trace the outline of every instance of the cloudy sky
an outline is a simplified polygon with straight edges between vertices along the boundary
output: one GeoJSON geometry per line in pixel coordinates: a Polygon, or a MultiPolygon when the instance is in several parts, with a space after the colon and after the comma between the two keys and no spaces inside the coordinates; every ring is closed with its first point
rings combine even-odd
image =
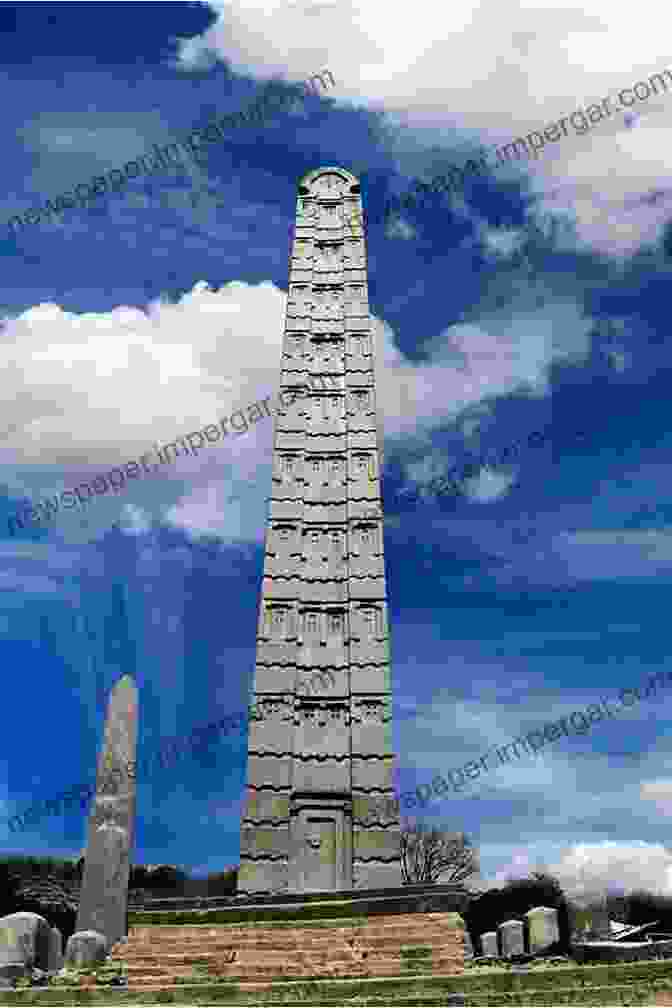
{"type": "MultiPolygon", "coordinates": [[[[54,494],[274,393],[278,372],[297,179],[320,164],[340,164],[361,177],[367,233],[370,303],[377,330],[379,402],[385,439],[384,498],[400,789],[405,790],[542,724],[644,681],[665,667],[672,545],[669,409],[672,355],[664,307],[672,278],[672,191],[668,173],[672,85],[546,145],[535,159],[517,159],[389,216],[386,201],[476,155],[544,127],[666,70],[665,12],[633,22],[631,10],[599,0],[552,6],[541,0],[487,0],[443,7],[421,0],[414,10],[366,1],[210,0],[206,3],[2,3],[0,17],[5,120],[0,225],[2,277],[0,643],[6,702],[0,709],[0,796],[6,818],[89,777],[100,739],[105,692],[122,672],[133,672],[140,689],[140,750],[245,705],[252,671],[272,441],[271,420],[148,477],[38,529],[10,532],[8,520],[23,503],[54,494]],[[130,182],[123,189],[26,226],[9,221],[249,103],[271,79],[289,99],[274,116],[130,182]],[[336,82],[326,93],[302,98],[298,83],[327,68],[336,82]]],[[[482,778],[427,810],[427,819],[467,832],[480,848],[484,879],[494,881],[544,864],[568,885],[672,887],[672,857],[664,846],[672,812],[671,740],[666,729],[670,692],[482,778]]],[[[176,863],[201,873],[237,862],[245,748],[237,741],[139,786],[136,861],[176,863]]],[[[4,851],[78,856],[85,836],[83,817],[73,811],[17,836],[2,824],[4,851]]]]}

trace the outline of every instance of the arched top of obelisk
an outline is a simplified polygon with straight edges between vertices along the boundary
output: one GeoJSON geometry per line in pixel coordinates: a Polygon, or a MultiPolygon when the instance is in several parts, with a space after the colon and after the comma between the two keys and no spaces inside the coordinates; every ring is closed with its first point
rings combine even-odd
{"type": "Polygon", "coordinates": [[[132,674],[126,673],[120,677],[114,687],[114,689],[118,689],[123,690],[130,688],[137,688],[134,680],[132,674]]]}
{"type": "Polygon", "coordinates": [[[299,180],[298,189],[300,195],[333,195],[360,194],[359,180],[354,174],[339,166],[323,166],[307,173],[299,180]]]}

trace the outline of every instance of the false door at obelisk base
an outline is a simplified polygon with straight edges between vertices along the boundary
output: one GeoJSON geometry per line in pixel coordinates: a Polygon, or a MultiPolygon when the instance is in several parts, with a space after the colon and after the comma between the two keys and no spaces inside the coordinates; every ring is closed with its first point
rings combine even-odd
{"type": "Polygon", "coordinates": [[[347,170],[329,167],[310,172],[299,184],[283,343],[255,669],[250,712],[246,806],[242,823],[239,892],[252,894],[297,893],[395,887],[401,886],[399,823],[394,784],[395,757],[392,749],[388,619],[384,563],[379,441],[375,393],[373,339],[368,304],[365,240],[359,183],[347,170]]]}

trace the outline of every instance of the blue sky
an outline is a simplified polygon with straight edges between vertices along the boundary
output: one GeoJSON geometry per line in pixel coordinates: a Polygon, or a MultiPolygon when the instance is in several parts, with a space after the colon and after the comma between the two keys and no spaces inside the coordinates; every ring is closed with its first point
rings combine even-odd
{"type": "MultiPolygon", "coordinates": [[[[271,420],[94,502],[83,524],[69,512],[48,528],[9,535],[6,520],[26,500],[71,486],[274,393],[277,382],[297,179],[320,164],[340,164],[360,175],[367,231],[370,307],[376,323],[379,405],[385,438],[384,500],[400,789],[405,790],[516,736],[658,673],[668,659],[668,604],[672,566],[669,295],[672,272],[668,164],[672,88],[582,136],[570,136],[541,153],[386,219],[386,200],[462,161],[482,144],[503,143],[665,68],[664,35],[595,0],[579,9],[489,0],[416,17],[371,3],[212,3],[0,5],[5,110],[0,230],[2,305],[0,544],[1,654],[6,702],[0,709],[0,800],[6,817],[89,776],[101,738],[104,694],[125,671],[135,675],[140,691],[140,749],[245,706],[254,660],[266,500],[270,487],[271,420]],[[237,129],[199,158],[130,182],[125,191],[17,232],[6,220],[250,102],[269,78],[289,89],[324,68],[337,83],[321,96],[298,98],[260,126],[237,129]],[[436,478],[458,471],[461,493],[436,493],[436,478]],[[521,445],[503,464],[502,447],[521,445]]],[[[667,717],[672,695],[626,710],[616,719],[475,782],[471,794],[433,805],[426,817],[474,837],[487,881],[544,863],[568,885],[616,883],[672,888],[672,857],[665,847],[672,802],[667,717]]],[[[214,871],[238,861],[244,739],[139,786],[136,860],[214,871]]],[[[80,856],[85,820],[73,812],[2,840],[5,851],[80,856]]]]}

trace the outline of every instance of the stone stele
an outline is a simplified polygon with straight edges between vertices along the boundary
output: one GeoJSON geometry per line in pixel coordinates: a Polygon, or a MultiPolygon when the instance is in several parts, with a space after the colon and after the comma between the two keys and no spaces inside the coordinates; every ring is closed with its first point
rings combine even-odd
{"type": "Polygon", "coordinates": [[[382,443],[376,399],[374,332],[369,309],[365,236],[359,180],[341,167],[322,167],[303,175],[298,188],[282,353],[255,670],[249,728],[246,804],[242,824],[238,893],[252,896],[396,888],[401,886],[400,829],[395,797],[395,755],[393,746],[388,609],[384,563],[383,514],[380,481],[382,443]]]}
{"type": "Polygon", "coordinates": [[[127,904],[130,857],[133,843],[136,789],[135,780],[138,698],[137,689],[131,676],[125,675],[117,683],[111,693],[105,727],[104,739],[98,762],[96,791],[89,819],[86,853],[76,928],[77,932],[92,931],[104,934],[109,948],[127,934],[127,904]]]}
{"type": "Polygon", "coordinates": [[[94,966],[105,961],[108,949],[106,936],[94,931],[75,932],[67,941],[65,956],[65,967],[72,969],[76,969],[94,966]]]}
{"type": "Polygon", "coordinates": [[[0,918],[0,965],[23,963],[28,969],[36,968],[48,970],[51,929],[46,919],[39,915],[31,912],[18,912],[0,918]]]}
{"type": "Polygon", "coordinates": [[[541,952],[559,940],[558,912],[555,908],[538,907],[530,910],[524,915],[528,923],[529,945],[529,953],[541,952]]]}
{"type": "Polygon", "coordinates": [[[497,931],[492,931],[481,934],[481,941],[482,955],[498,957],[498,950],[497,931]]]}
{"type": "Polygon", "coordinates": [[[63,937],[61,932],[57,927],[52,927],[50,935],[48,966],[48,972],[52,973],[60,970],[63,965],[63,937]]]}
{"type": "Polygon", "coordinates": [[[501,951],[502,957],[507,958],[517,955],[521,955],[525,953],[524,942],[524,925],[522,921],[516,920],[511,920],[501,923],[498,928],[501,951]]]}

